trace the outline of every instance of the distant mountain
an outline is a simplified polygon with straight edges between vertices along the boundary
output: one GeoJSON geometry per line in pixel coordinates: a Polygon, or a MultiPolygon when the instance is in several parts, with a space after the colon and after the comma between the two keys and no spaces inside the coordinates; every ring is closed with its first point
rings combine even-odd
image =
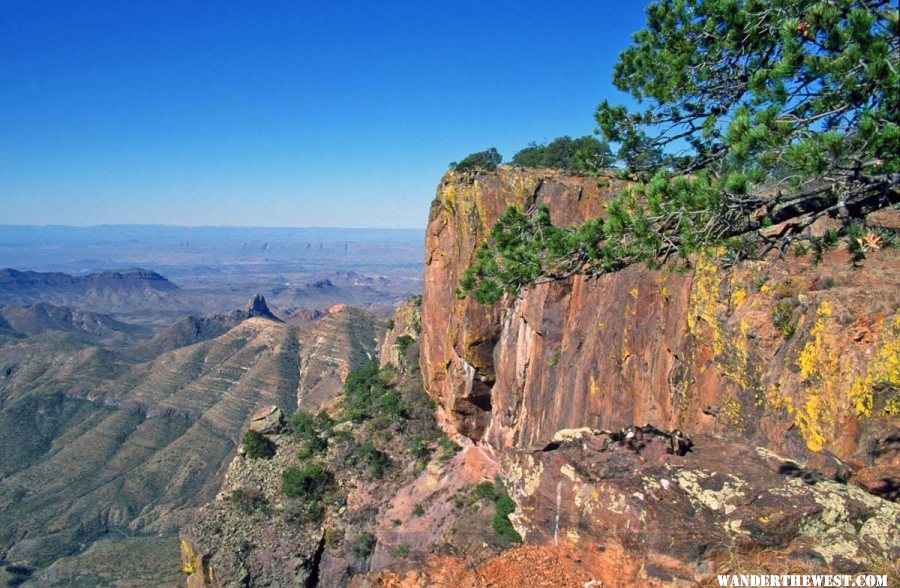
{"type": "Polygon", "coordinates": [[[131,289],[136,288],[166,291],[175,291],[180,288],[158,273],[138,268],[119,270],[109,270],[81,276],[75,276],[58,272],[21,271],[10,268],[0,269],[0,293],[21,291],[35,288],[69,290],[87,290],[95,288],[131,289]]]}
{"type": "Polygon", "coordinates": [[[81,337],[87,342],[116,346],[133,345],[152,336],[152,330],[145,326],[128,324],[117,320],[108,315],[57,306],[43,302],[28,306],[16,306],[8,305],[0,307],[0,332],[5,331],[7,335],[19,338],[54,331],[69,333],[81,337]]]}
{"type": "Polygon", "coordinates": [[[194,320],[206,340],[162,352],[147,362],[93,345],[69,332],[49,331],[0,345],[0,561],[41,568],[64,556],[80,552],[99,539],[129,541],[126,537],[174,533],[198,506],[212,499],[251,414],[263,406],[278,405],[289,415],[300,405],[315,409],[320,399],[333,396],[347,372],[372,355],[384,322],[364,312],[350,308],[301,327],[284,324],[270,314],[262,297],[253,297],[247,307],[228,317],[194,320]],[[227,330],[228,320],[242,318],[236,325],[227,330]],[[212,336],[221,327],[226,332],[212,336]]]}
{"type": "Polygon", "coordinates": [[[227,313],[218,313],[200,317],[190,316],[176,322],[148,341],[130,350],[129,355],[139,358],[152,358],[162,353],[211,339],[219,336],[249,318],[257,317],[271,320],[277,322],[282,322],[269,309],[264,297],[257,293],[248,302],[244,309],[237,310],[227,313]]]}
{"type": "Polygon", "coordinates": [[[21,271],[7,268],[0,270],[0,305],[27,306],[41,302],[104,314],[117,315],[118,318],[147,315],[157,318],[164,313],[185,314],[192,306],[192,297],[159,273],[143,269],[110,270],[79,276],[56,272],[21,271]]]}

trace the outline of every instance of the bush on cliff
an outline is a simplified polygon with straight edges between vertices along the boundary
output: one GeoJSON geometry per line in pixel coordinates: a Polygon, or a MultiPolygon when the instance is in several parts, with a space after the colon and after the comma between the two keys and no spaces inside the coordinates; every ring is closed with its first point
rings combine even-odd
{"type": "Polygon", "coordinates": [[[375,479],[382,479],[387,470],[393,465],[389,456],[385,453],[377,449],[371,441],[367,441],[356,449],[358,459],[359,457],[367,467],[370,476],[375,479]]]}
{"type": "Polygon", "coordinates": [[[395,438],[401,439],[404,447],[417,461],[417,467],[424,467],[432,455],[440,448],[450,458],[458,448],[437,426],[434,419],[435,404],[422,388],[420,381],[414,384],[402,379],[396,381],[397,373],[390,369],[379,369],[377,361],[372,360],[361,367],[350,372],[345,382],[341,403],[342,411],[340,419],[363,425],[356,429],[362,435],[368,435],[370,439],[362,438],[360,445],[356,450],[356,457],[366,464],[371,476],[379,479],[392,464],[388,455],[376,447],[372,440],[395,438]]]}
{"type": "Polygon", "coordinates": [[[297,411],[291,418],[291,424],[293,428],[295,437],[300,444],[299,457],[303,459],[322,453],[328,448],[326,437],[331,434],[333,422],[324,410],[315,415],[307,411],[297,411]]]}
{"type": "Polygon", "coordinates": [[[514,512],[516,506],[514,502],[509,496],[505,488],[498,482],[494,498],[495,502],[495,511],[492,522],[492,527],[495,534],[495,542],[502,546],[508,545],[512,543],[522,543],[522,538],[515,529],[509,519],[509,515],[514,512]]]}
{"type": "Polygon", "coordinates": [[[254,430],[248,430],[244,435],[242,443],[245,455],[252,459],[270,459],[275,453],[275,446],[266,436],[254,430]]]}
{"type": "Polygon", "coordinates": [[[580,173],[595,171],[610,164],[613,159],[608,145],[590,136],[586,136],[575,139],[567,136],[563,136],[544,144],[533,143],[516,153],[512,159],[512,164],[520,167],[557,169],[580,173]]]}
{"type": "Polygon", "coordinates": [[[473,153],[469,155],[459,162],[451,162],[450,167],[456,171],[494,171],[502,161],[502,155],[498,152],[496,148],[492,147],[484,151],[473,153]]]}
{"type": "Polygon", "coordinates": [[[538,282],[564,279],[576,274],[599,275],[641,262],[653,267],[672,260],[684,267],[698,250],[725,247],[724,263],[781,252],[804,240],[814,249],[823,244],[803,230],[818,218],[833,217],[842,223],[838,237],[848,237],[855,261],[865,254],[852,237],[854,223],[873,210],[896,203],[900,197],[900,43],[897,10],[891,3],[871,0],[787,0],[774,4],[757,0],[657,0],[648,7],[646,25],[620,57],[612,75],[615,86],[639,99],[638,111],[603,101],[594,113],[601,140],[618,146],[614,166],[602,177],[626,180],[626,187],[608,203],[605,216],[568,228],[554,226],[545,205],[526,211],[510,208],[492,228],[493,243],[483,245],[460,285],[460,295],[471,293],[480,301],[490,303],[538,282]],[[782,231],[766,230],[775,225],[784,226],[782,231]]]}
{"type": "Polygon", "coordinates": [[[309,500],[318,500],[325,492],[330,489],[334,482],[334,475],[319,462],[307,462],[300,468],[289,467],[282,474],[282,493],[291,498],[299,498],[309,500]]]}

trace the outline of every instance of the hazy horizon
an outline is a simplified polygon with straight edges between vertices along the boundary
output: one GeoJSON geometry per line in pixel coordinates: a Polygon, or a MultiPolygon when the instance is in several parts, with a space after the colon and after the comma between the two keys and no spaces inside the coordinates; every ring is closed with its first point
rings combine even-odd
{"type": "Polygon", "coordinates": [[[380,230],[391,231],[416,231],[423,232],[426,227],[404,226],[337,226],[315,225],[252,225],[230,224],[190,224],[168,223],[102,223],[90,224],[44,223],[0,223],[0,230],[7,228],[51,228],[58,227],[63,228],[84,229],[110,227],[171,227],[189,229],[221,228],[226,229],[230,228],[245,229],[285,229],[289,230],[298,229],[347,230],[376,231],[380,230]]]}

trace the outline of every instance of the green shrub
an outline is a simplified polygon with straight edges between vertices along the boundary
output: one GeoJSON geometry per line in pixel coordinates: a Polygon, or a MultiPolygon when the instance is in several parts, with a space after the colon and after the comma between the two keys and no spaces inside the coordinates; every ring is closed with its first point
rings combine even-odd
{"type": "Polygon", "coordinates": [[[242,510],[248,513],[257,510],[266,510],[267,506],[267,502],[262,492],[258,488],[250,487],[245,488],[237,488],[229,495],[228,499],[242,510]]]}
{"type": "Polygon", "coordinates": [[[456,171],[474,171],[478,170],[491,171],[495,170],[502,161],[502,155],[499,154],[496,148],[492,147],[484,151],[473,153],[469,155],[460,162],[451,162],[450,167],[456,171]]]}
{"type": "Polygon", "coordinates": [[[290,500],[285,502],[283,513],[285,520],[299,524],[320,523],[324,517],[325,513],[325,509],[320,500],[312,499],[306,499],[302,500],[290,500]]]}
{"type": "Polygon", "coordinates": [[[375,401],[389,389],[385,382],[380,377],[378,364],[373,358],[362,367],[350,372],[345,382],[342,403],[345,418],[356,423],[360,423],[372,417],[375,412],[374,407],[375,401]]]}
{"type": "Polygon", "coordinates": [[[425,511],[421,504],[416,504],[413,509],[412,512],[412,516],[417,517],[423,516],[425,511]]]}
{"type": "Polygon", "coordinates": [[[400,559],[405,559],[410,554],[410,549],[409,545],[405,544],[401,544],[392,551],[393,557],[400,559]]]}
{"type": "Polygon", "coordinates": [[[498,495],[493,483],[488,480],[477,485],[474,489],[473,494],[476,501],[479,500],[486,499],[494,502],[498,500],[498,495]]]}
{"type": "Polygon", "coordinates": [[[792,319],[793,313],[793,309],[790,303],[786,301],[781,301],[772,309],[771,319],[773,324],[785,338],[791,337],[795,331],[795,326],[792,319]]]}
{"type": "Polygon", "coordinates": [[[399,352],[401,358],[405,357],[410,346],[415,342],[415,338],[407,334],[404,334],[397,338],[396,342],[399,352]]]}
{"type": "Polygon", "coordinates": [[[515,503],[509,496],[502,484],[498,481],[495,489],[496,493],[495,510],[492,522],[492,527],[495,534],[495,542],[499,545],[504,546],[514,543],[522,543],[522,539],[513,526],[508,517],[515,511],[515,503]]]}
{"type": "Polygon", "coordinates": [[[333,422],[325,412],[321,411],[316,415],[306,411],[298,411],[292,416],[291,421],[295,436],[301,447],[298,453],[299,459],[306,459],[318,454],[324,453],[328,446],[327,440],[322,435],[331,435],[333,422]]]}
{"type": "Polygon", "coordinates": [[[439,439],[438,444],[443,451],[441,458],[442,461],[447,461],[453,457],[461,448],[454,442],[444,435],[439,439]]]}
{"type": "Polygon", "coordinates": [[[252,459],[270,459],[275,453],[275,446],[267,437],[255,430],[248,430],[243,437],[242,443],[245,455],[252,459]]]}
{"type": "Polygon", "coordinates": [[[282,491],[287,497],[318,500],[333,485],[334,479],[333,474],[317,462],[307,462],[300,468],[289,467],[282,474],[282,491]]]}
{"type": "Polygon", "coordinates": [[[344,530],[330,528],[326,529],[324,537],[325,545],[328,549],[333,549],[339,546],[343,542],[344,534],[344,530]]]}

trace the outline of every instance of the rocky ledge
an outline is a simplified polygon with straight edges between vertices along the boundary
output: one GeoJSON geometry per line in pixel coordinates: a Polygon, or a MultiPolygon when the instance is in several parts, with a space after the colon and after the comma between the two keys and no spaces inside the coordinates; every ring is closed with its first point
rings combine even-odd
{"type": "Polygon", "coordinates": [[[900,507],[856,487],[829,479],[825,475],[765,449],[702,437],[683,455],[673,448],[672,435],[649,426],[616,433],[584,429],[559,432],[545,448],[503,452],[499,471],[518,507],[511,519],[526,542],[581,554],[580,566],[587,580],[601,580],[604,585],[695,584],[731,568],[741,570],[755,569],[781,573],[800,570],[828,570],[834,573],[870,572],[900,556],[900,507]]]}

